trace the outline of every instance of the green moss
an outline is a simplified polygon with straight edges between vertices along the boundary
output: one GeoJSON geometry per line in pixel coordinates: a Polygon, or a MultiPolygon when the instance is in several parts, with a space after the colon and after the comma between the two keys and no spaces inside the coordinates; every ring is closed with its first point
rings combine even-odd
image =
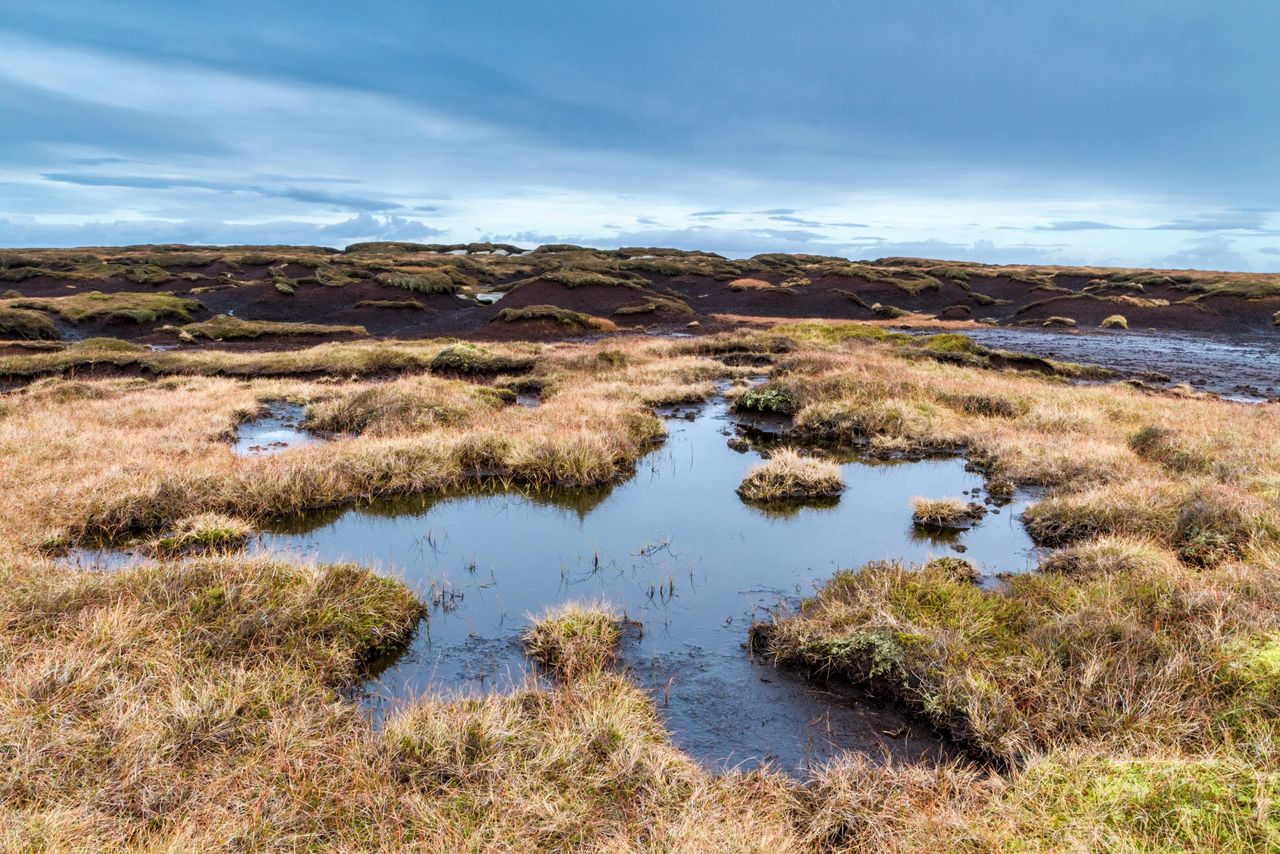
{"type": "Polygon", "coordinates": [[[1223,679],[1248,701],[1274,708],[1280,703],[1280,633],[1264,636],[1240,637],[1223,650],[1224,666],[1223,679]]]}
{"type": "Polygon", "coordinates": [[[465,342],[461,342],[449,346],[440,351],[432,360],[430,364],[431,371],[438,373],[471,375],[484,374],[493,374],[526,370],[532,366],[532,360],[510,357],[494,353],[485,348],[465,342]]]}

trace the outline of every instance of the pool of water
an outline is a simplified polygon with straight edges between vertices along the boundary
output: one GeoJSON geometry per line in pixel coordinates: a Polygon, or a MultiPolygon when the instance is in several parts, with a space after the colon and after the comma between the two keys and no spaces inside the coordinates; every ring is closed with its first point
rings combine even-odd
{"type": "Polygon", "coordinates": [[[283,401],[272,401],[264,405],[264,411],[252,420],[244,422],[237,427],[233,449],[236,454],[244,456],[260,456],[279,452],[291,448],[319,443],[322,438],[301,429],[306,410],[302,405],[283,401]]]}
{"type": "Polygon", "coordinates": [[[433,605],[410,647],[367,685],[367,699],[378,718],[423,692],[470,693],[508,689],[530,678],[518,637],[533,614],[564,600],[607,601],[635,622],[620,649],[621,665],[652,693],[676,743],[710,766],[753,764],[770,759],[791,770],[846,749],[899,758],[948,755],[945,746],[889,708],[825,688],[752,660],[745,647],[749,624],[811,592],[837,569],[880,559],[920,560],[960,550],[987,574],[1025,571],[1034,564],[1034,550],[1017,518],[1029,498],[1023,494],[967,532],[935,538],[912,529],[909,499],[916,495],[943,497],[979,493],[983,482],[958,459],[889,463],[849,460],[841,463],[848,490],[835,504],[819,507],[762,508],[743,503],[734,492],[747,470],[762,459],[756,449],[728,446],[736,431],[721,401],[667,420],[668,441],[640,461],[635,477],[611,489],[454,495],[390,500],[278,522],[258,539],[255,549],[324,561],[355,560],[390,571],[421,591],[433,605]]]}

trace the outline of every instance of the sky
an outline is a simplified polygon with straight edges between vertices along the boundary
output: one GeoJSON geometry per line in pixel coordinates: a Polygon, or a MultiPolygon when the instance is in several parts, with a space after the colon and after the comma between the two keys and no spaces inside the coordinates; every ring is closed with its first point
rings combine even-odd
{"type": "Polygon", "coordinates": [[[1002,263],[1048,263],[1280,271],[1280,5],[1272,0],[814,0],[545,0],[202,2],[0,0],[0,246],[116,245],[142,243],[293,243],[338,246],[361,240],[549,242],[695,248],[741,257],[773,250],[861,258],[906,255],[1002,263]]]}

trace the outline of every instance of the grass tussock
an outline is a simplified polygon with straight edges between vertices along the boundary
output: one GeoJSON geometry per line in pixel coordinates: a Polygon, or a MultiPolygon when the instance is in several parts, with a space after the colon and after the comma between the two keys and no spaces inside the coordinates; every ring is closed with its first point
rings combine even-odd
{"type": "Polygon", "coordinates": [[[299,336],[324,335],[364,336],[368,334],[363,326],[315,324],[311,323],[251,320],[225,315],[218,315],[208,320],[184,325],[178,328],[179,335],[191,339],[203,338],[214,341],[254,339],[264,336],[299,336]]]}
{"type": "Polygon", "coordinates": [[[458,286],[447,272],[441,269],[428,268],[416,270],[411,273],[382,274],[378,280],[389,286],[403,289],[414,293],[431,294],[452,294],[457,292],[458,286]]]}
{"type": "Polygon", "coordinates": [[[839,574],[798,613],[768,627],[768,646],[777,658],[861,682],[898,699],[983,755],[1017,765],[1042,752],[1070,743],[1120,751],[1211,750],[1228,743],[1256,762],[1275,748],[1277,733],[1268,704],[1255,702],[1231,682],[1227,651],[1241,638],[1272,629],[1276,623],[1277,586],[1267,569],[1241,566],[1198,574],[1188,573],[1171,560],[1136,561],[1123,549],[1112,558],[1095,552],[1091,571],[1018,575],[1007,578],[1005,590],[983,590],[931,565],[914,570],[895,564],[875,564],[839,574]]]}
{"type": "Polygon", "coordinates": [[[62,337],[52,320],[43,312],[27,309],[0,307],[0,339],[36,341],[43,340],[57,341],[62,337]]]}
{"type": "Polygon", "coordinates": [[[743,498],[750,501],[772,501],[835,497],[844,491],[845,487],[839,466],[828,461],[803,456],[794,450],[784,448],[773,452],[765,462],[751,469],[737,489],[737,493],[743,498]]]}
{"type": "Polygon", "coordinates": [[[439,351],[430,363],[431,371],[444,374],[471,375],[509,373],[526,370],[532,366],[531,360],[497,353],[481,346],[461,342],[449,346],[439,351]]]}
{"type": "Polygon", "coordinates": [[[325,434],[360,434],[372,436],[392,436],[426,432],[437,428],[469,426],[479,417],[490,412],[501,404],[488,387],[476,387],[464,382],[425,375],[417,375],[390,382],[343,390],[310,403],[306,407],[304,427],[313,432],[325,434]]]}
{"type": "Polygon", "coordinates": [[[172,556],[188,554],[226,552],[237,550],[245,544],[253,533],[253,527],[243,520],[217,513],[207,513],[178,520],[173,529],[151,543],[150,549],[155,555],[172,556]]]}
{"type": "Polygon", "coordinates": [[[551,305],[533,305],[520,308],[508,308],[500,310],[494,318],[495,321],[509,323],[546,320],[561,325],[580,329],[607,332],[617,330],[616,325],[607,319],[551,305]]]}
{"type": "Polygon", "coordinates": [[[368,308],[388,310],[428,311],[427,305],[417,300],[409,299],[407,300],[361,300],[354,303],[354,308],[368,308]]]}
{"type": "Polygon", "coordinates": [[[202,307],[197,300],[181,298],[170,294],[145,292],[141,293],[124,292],[108,293],[89,291],[68,296],[12,299],[3,301],[2,308],[35,310],[51,312],[77,324],[92,321],[125,321],[141,324],[153,323],[162,320],[191,321],[193,313],[202,307]]]}
{"type": "Polygon", "coordinates": [[[1103,328],[1128,330],[1129,326],[1128,321],[1123,314],[1115,314],[1104,318],[1099,324],[1103,328]]]}
{"type": "Polygon", "coordinates": [[[522,637],[528,655],[565,679],[574,679],[601,670],[614,659],[615,648],[620,636],[621,618],[605,605],[593,605],[571,602],[552,608],[535,618],[522,637]]]}
{"type": "Polygon", "coordinates": [[[1091,575],[1116,571],[1151,574],[1174,571],[1174,554],[1149,541],[1123,537],[1103,537],[1052,552],[1040,561],[1039,571],[1072,575],[1091,575]]]}
{"type": "Polygon", "coordinates": [[[914,497],[911,501],[913,523],[917,526],[938,529],[962,529],[970,527],[985,515],[985,507],[981,504],[956,498],[934,499],[914,497]]]}
{"type": "Polygon", "coordinates": [[[730,289],[734,291],[742,291],[773,290],[780,287],[766,280],[755,278],[740,278],[732,281],[729,284],[730,289]]]}

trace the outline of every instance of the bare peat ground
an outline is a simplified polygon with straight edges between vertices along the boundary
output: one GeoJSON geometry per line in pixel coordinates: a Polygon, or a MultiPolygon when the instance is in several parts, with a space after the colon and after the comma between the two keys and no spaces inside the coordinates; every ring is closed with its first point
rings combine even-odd
{"type": "MultiPolygon", "coordinates": [[[[897,326],[968,330],[992,346],[1110,367],[1161,385],[1159,374],[1211,391],[1267,400],[1278,393],[1265,352],[1280,331],[1280,275],[984,265],[894,257],[867,263],[823,256],[773,254],[736,261],[707,253],[645,248],[601,250],[549,245],[531,251],[500,244],[438,245],[375,242],[347,248],[146,246],[115,248],[5,250],[0,253],[0,358],[107,336],[155,349],[291,350],[326,341],[455,337],[490,341],[594,338],[616,332],[701,335],[798,319],[857,320],[897,326]],[[1029,334],[1096,331],[1105,324],[1105,335],[1029,334]]],[[[132,372],[99,365],[98,374],[132,372]]]]}

